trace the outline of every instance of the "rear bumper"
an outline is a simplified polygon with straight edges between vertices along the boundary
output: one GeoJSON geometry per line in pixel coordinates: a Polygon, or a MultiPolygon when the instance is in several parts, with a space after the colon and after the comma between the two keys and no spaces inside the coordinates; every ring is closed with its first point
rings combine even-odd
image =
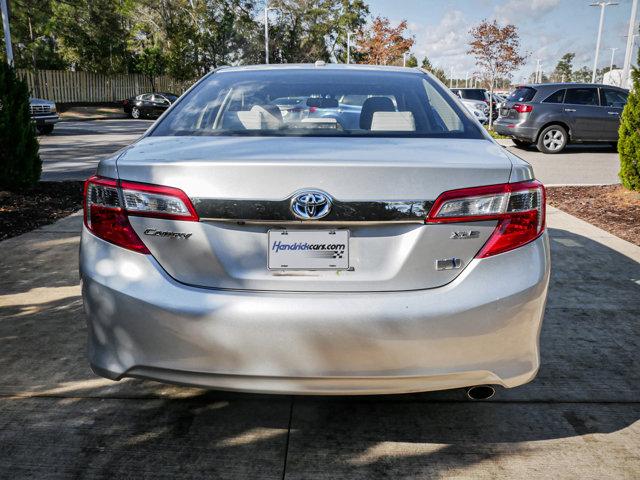
{"type": "Polygon", "coordinates": [[[533,379],[539,366],[539,338],[549,278],[549,248],[546,234],[522,248],[483,260],[474,260],[457,279],[446,286],[430,290],[377,293],[289,293],[201,289],[183,285],[170,278],[152,257],[124,250],[94,237],[84,229],[82,236],[81,261],[83,296],[89,330],[89,360],[95,372],[108,378],[141,377],[176,383],[242,391],[309,394],[380,394],[448,389],[487,383],[513,387],[533,379]]]}
{"type": "Polygon", "coordinates": [[[499,134],[526,141],[535,142],[537,138],[538,128],[516,123],[512,120],[504,118],[499,118],[494,124],[494,130],[499,134]]]}

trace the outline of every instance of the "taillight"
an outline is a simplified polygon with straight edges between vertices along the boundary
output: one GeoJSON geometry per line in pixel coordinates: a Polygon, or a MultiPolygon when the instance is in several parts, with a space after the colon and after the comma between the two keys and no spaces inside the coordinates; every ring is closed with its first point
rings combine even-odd
{"type": "Polygon", "coordinates": [[[532,111],[533,110],[533,106],[532,105],[524,104],[516,104],[512,107],[516,112],[521,113],[528,113],[532,111]]]}
{"type": "Polygon", "coordinates": [[[141,253],[150,253],[131,226],[128,216],[148,216],[158,218],[192,221],[198,221],[199,219],[189,199],[181,190],[168,187],[128,182],[121,182],[111,179],[94,176],[88,179],[85,184],[84,195],[84,221],[86,226],[94,235],[116,245],[141,253]]]}
{"type": "Polygon", "coordinates": [[[526,182],[512,183],[455,190],[445,192],[438,197],[428,215],[425,223],[462,223],[486,220],[497,220],[498,223],[493,233],[476,256],[482,258],[505,252],[519,247],[539,237],[545,229],[545,188],[539,181],[528,181],[526,182]]]}

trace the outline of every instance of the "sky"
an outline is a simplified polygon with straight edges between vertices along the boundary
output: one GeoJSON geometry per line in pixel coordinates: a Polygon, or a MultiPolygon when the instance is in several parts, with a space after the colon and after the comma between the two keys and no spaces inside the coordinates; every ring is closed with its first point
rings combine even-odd
{"type": "MultiPolygon", "coordinates": [[[[412,50],[420,62],[426,54],[434,65],[444,69],[448,76],[453,66],[455,78],[464,78],[467,71],[471,75],[475,68],[475,60],[467,54],[470,28],[484,19],[497,20],[500,24],[513,23],[518,28],[522,51],[529,53],[526,64],[514,74],[513,81],[523,81],[523,77],[535,71],[536,59],[540,59],[544,73],[551,73],[560,57],[567,52],[575,52],[574,69],[586,65],[592,69],[594,58],[600,11],[599,7],[588,6],[594,1],[572,0],[368,0],[372,16],[387,16],[394,24],[404,19],[408,21],[409,33],[415,35],[416,43],[412,50]]],[[[606,7],[602,42],[599,57],[598,68],[608,66],[611,59],[611,48],[617,48],[614,53],[614,64],[623,66],[631,7],[631,0],[617,0],[619,5],[606,7]]]]}

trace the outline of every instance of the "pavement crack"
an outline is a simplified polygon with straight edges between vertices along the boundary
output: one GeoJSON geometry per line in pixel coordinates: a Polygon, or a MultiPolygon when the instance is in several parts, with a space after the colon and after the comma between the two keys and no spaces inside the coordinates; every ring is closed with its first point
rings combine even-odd
{"type": "Polygon", "coordinates": [[[285,480],[286,474],[288,456],[290,440],[293,411],[295,399],[295,396],[291,396],[291,401],[289,415],[287,433],[285,447],[284,462],[283,460],[282,480],[285,480]]]}

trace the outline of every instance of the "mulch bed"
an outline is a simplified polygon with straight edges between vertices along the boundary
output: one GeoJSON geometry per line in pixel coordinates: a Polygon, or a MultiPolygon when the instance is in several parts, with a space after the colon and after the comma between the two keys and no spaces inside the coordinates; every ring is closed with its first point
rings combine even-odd
{"type": "Polygon", "coordinates": [[[632,192],[619,185],[609,185],[605,186],[586,186],[548,187],[547,192],[547,199],[549,204],[586,221],[634,244],[640,245],[640,192],[632,192]]]}
{"type": "Polygon", "coordinates": [[[39,182],[35,187],[31,188],[12,191],[0,190],[0,240],[13,237],[51,223],[76,211],[82,207],[83,182],[79,181],[68,181],[66,182],[39,182]]]}

